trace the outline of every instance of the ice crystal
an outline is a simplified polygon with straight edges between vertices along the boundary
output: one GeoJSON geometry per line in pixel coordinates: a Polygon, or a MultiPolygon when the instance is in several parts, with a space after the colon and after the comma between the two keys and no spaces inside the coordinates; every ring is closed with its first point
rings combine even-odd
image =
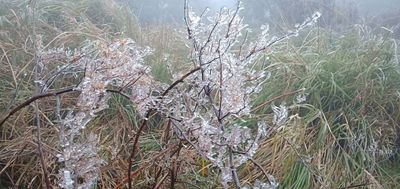
{"type": "Polygon", "coordinates": [[[279,185],[280,184],[276,182],[272,175],[268,175],[269,182],[267,183],[261,182],[263,181],[257,180],[255,181],[253,189],[277,189],[279,185]]]}
{"type": "Polygon", "coordinates": [[[306,93],[300,93],[300,94],[296,96],[296,103],[302,103],[306,101],[307,99],[308,94],[306,93]]]}
{"type": "Polygon", "coordinates": [[[63,134],[61,137],[62,154],[56,156],[65,166],[60,170],[59,179],[60,177],[59,186],[62,188],[81,188],[83,189],[90,188],[96,183],[103,160],[97,154],[97,148],[98,140],[96,135],[83,136],[81,132],[96,115],[108,107],[107,105],[110,95],[107,91],[107,87],[111,85],[122,89],[127,88],[131,88],[132,92],[131,98],[140,113],[147,110],[143,104],[147,104],[149,100],[151,84],[151,78],[148,73],[151,70],[143,64],[143,57],[152,52],[147,48],[140,48],[130,39],[122,39],[109,44],[98,41],[90,42],[83,48],[81,52],[75,52],[74,56],[79,57],[75,63],[75,68],[79,67],[85,71],[82,80],[78,86],[74,89],[81,92],[77,100],[75,110],[69,112],[65,118],[61,121],[64,129],[63,134]],[[93,56],[93,50],[98,50],[93,56]],[[75,182],[78,178],[80,182],[75,182]]]}
{"type": "Polygon", "coordinates": [[[288,117],[288,108],[284,105],[286,104],[281,104],[279,107],[274,105],[273,104],[272,109],[274,113],[273,120],[273,124],[279,126],[286,122],[286,121],[288,117]]]}
{"type": "Polygon", "coordinates": [[[71,179],[71,172],[67,170],[64,170],[63,172],[63,176],[65,185],[62,187],[68,188],[72,188],[73,186],[74,181],[71,179]]]}

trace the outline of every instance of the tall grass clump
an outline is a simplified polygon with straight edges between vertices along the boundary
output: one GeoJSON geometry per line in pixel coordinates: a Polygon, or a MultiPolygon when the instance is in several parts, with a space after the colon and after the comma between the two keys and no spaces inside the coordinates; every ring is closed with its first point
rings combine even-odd
{"type": "MultiPolygon", "coordinates": [[[[355,187],[382,188],[392,187],[398,185],[398,181],[389,174],[383,165],[398,158],[398,127],[400,113],[399,109],[400,103],[398,87],[400,83],[400,77],[398,65],[398,56],[396,52],[396,41],[391,39],[389,34],[384,32],[378,36],[366,32],[365,28],[356,27],[343,35],[337,35],[333,37],[322,29],[311,30],[304,36],[303,40],[293,40],[280,46],[278,50],[270,56],[260,60],[264,62],[265,66],[273,70],[271,80],[264,87],[262,95],[253,102],[258,105],[269,99],[280,96],[275,103],[284,101],[296,103],[289,108],[293,115],[286,125],[276,130],[272,136],[261,144],[261,149],[256,159],[264,165],[266,169],[280,176],[282,188],[332,188],[355,187]],[[306,90],[294,96],[281,96],[302,88],[306,90]],[[307,100],[302,103],[297,103],[300,99],[307,100]]],[[[269,106],[258,106],[258,114],[264,116],[270,112],[269,106]]]]}

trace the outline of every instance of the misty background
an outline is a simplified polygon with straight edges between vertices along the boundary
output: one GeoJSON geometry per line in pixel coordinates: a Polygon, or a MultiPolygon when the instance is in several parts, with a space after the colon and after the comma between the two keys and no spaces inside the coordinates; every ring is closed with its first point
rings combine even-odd
{"type": "MultiPolygon", "coordinates": [[[[312,15],[313,12],[318,11],[323,14],[319,21],[319,26],[338,31],[344,31],[355,24],[364,24],[378,30],[383,26],[392,30],[395,36],[400,36],[400,0],[364,0],[360,1],[354,0],[242,0],[243,6],[246,10],[241,12],[245,18],[245,22],[251,26],[270,25],[271,30],[278,33],[283,32],[293,27],[294,24],[300,23],[306,18],[312,15]]],[[[178,25],[183,24],[183,0],[126,0],[125,3],[127,3],[142,25],[152,24],[173,25],[178,25]]],[[[188,3],[196,12],[201,12],[206,8],[210,8],[210,15],[213,11],[217,11],[223,7],[230,8],[236,6],[237,0],[207,0],[195,1],[193,0],[188,3]]]]}

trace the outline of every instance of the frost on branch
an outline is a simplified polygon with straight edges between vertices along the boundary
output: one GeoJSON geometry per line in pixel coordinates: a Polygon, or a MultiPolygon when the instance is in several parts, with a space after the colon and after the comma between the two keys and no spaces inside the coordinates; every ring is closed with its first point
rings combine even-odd
{"type": "Polygon", "coordinates": [[[87,138],[83,138],[81,142],[75,142],[72,144],[67,144],[64,148],[63,154],[58,155],[59,157],[59,161],[65,162],[65,168],[59,169],[59,175],[60,179],[59,182],[59,186],[63,188],[80,188],[82,189],[91,188],[95,182],[96,183],[99,171],[101,166],[103,162],[100,158],[97,153],[97,149],[98,139],[95,134],[90,134],[87,138]],[[77,179],[85,181],[81,183],[79,183],[76,181],[77,179]]]}
{"type": "MultiPolygon", "coordinates": [[[[251,69],[250,65],[252,62],[242,57],[237,53],[233,52],[238,48],[242,31],[247,25],[243,24],[243,20],[238,14],[242,8],[239,4],[236,10],[231,10],[224,8],[218,13],[211,17],[206,18],[204,13],[201,17],[196,15],[190,10],[186,19],[189,37],[193,51],[192,56],[194,63],[201,67],[201,72],[190,77],[196,81],[200,88],[205,90],[205,93],[216,92],[217,99],[211,103],[218,109],[220,116],[230,114],[244,115],[249,113],[249,108],[248,103],[250,94],[257,93],[260,89],[260,79],[265,79],[266,74],[262,71],[258,71],[251,69]]],[[[260,54],[259,52],[251,56],[256,56],[260,54]]]]}
{"type": "MultiPolygon", "coordinates": [[[[125,88],[132,87],[132,99],[139,107],[143,106],[140,103],[149,97],[151,86],[152,88],[151,78],[149,74],[150,68],[144,65],[143,57],[149,55],[152,51],[148,48],[138,48],[133,40],[129,39],[125,39],[114,42],[111,45],[99,42],[92,43],[85,47],[86,53],[90,53],[94,49],[98,49],[97,55],[94,59],[89,57],[81,59],[80,64],[85,70],[85,76],[80,84],[76,89],[81,91],[82,98],[79,98],[77,105],[81,110],[88,108],[89,113],[93,114],[104,109],[106,105],[104,102],[106,102],[109,96],[106,92],[106,86],[111,85],[121,88],[125,88]]],[[[141,112],[147,111],[139,108],[138,111],[141,112]]]]}
{"type": "MultiPolygon", "coordinates": [[[[254,155],[258,147],[259,140],[266,135],[267,124],[260,122],[256,131],[241,125],[240,116],[250,116],[250,97],[261,91],[261,86],[270,74],[262,70],[253,69],[255,60],[261,55],[263,51],[274,44],[297,34],[300,30],[316,21],[318,15],[306,20],[303,24],[296,26],[296,31],[289,31],[287,35],[278,38],[269,36],[267,27],[264,28],[261,34],[255,42],[248,42],[242,32],[248,26],[243,23],[243,19],[238,15],[242,8],[240,2],[235,10],[223,8],[214,16],[207,16],[207,10],[200,16],[193,12],[189,6],[185,5],[185,22],[187,27],[188,41],[188,47],[192,48],[191,57],[192,61],[197,71],[192,72],[183,79],[183,84],[177,85],[166,95],[161,98],[158,109],[162,113],[171,119],[176,135],[180,138],[187,141],[196,149],[198,153],[220,169],[220,177],[222,185],[228,189],[230,182],[235,184],[238,189],[240,185],[236,169],[254,155]]],[[[286,120],[288,112],[285,106],[274,108],[275,115],[274,124],[281,124],[286,120]]],[[[173,79],[180,81],[182,77],[173,79]]],[[[277,183],[270,183],[273,187],[277,183]]]]}
{"type": "Polygon", "coordinates": [[[84,72],[84,76],[80,84],[74,89],[81,92],[77,100],[76,107],[61,121],[61,132],[62,154],[58,155],[60,161],[64,163],[64,168],[61,169],[59,174],[60,180],[60,187],[65,188],[91,188],[96,182],[102,161],[97,152],[98,137],[92,133],[87,136],[81,135],[81,130],[85,128],[89,122],[95,118],[97,113],[107,108],[107,103],[110,97],[106,87],[112,86],[121,89],[131,88],[132,94],[132,100],[135,104],[139,112],[143,112],[147,111],[141,103],[150,97],[151,78],[148,74],[150,70],[143,63],[143,57],[150,55],[150,50],[146,48],[140,48],[130,39],[118,40],[110,44],[100,41],[89,42],[80,52],[75,52],[74,57],[79,57],[74,64],[75,69],[79,66],[84,72]],[[81,181],[78,184],[77,180],[81,181]]]}

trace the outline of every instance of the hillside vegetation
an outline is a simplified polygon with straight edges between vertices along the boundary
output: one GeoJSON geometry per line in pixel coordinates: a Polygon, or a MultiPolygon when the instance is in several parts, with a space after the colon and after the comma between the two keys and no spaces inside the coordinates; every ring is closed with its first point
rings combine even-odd
{"type": "MultiPolygon", "coordinates": [[[[250,76],[239,83],[226,79],[232,85],[226,88],[207,85],[197,91],[196,87],[204,82],[219,83],[211,77],[196,84],[201,76],[208,77],[207,72],[223,73],[222,65],[203,69],[201,60],[212,59],[215,46],[196,51],[196,33],[189,37],[186,32],[191,25],[180,27],[165,25],[140,25],[135,15],[123,1],[97,0],[46,0],[30,1],[16,0],[0,1],[0,113],[0,165],[0,188],[70,188],[66,174],[79,174],[66,171],[68,166],[81,169],[83,176],[72,177],[74,184],[87,188],[218,188],[238,187],[257,188],[395,188],[400,185],[399,156],[400,83],[398,39],[389,28],[357,24],[340,33],[319,25],[301,28],[295,35],[278,40],[256,54],[249,53],[250,60],[242,59],[242,46],[238,42],[229,49],[233,60],[249,64],[228,69],[227,75],[234,73],[233,77],[250,76]],[[213,137],[193,130],[194,126],[185,130],[184,124],[200,125],[216,121],[223,127],[221,143],[209,148],[207,141],[201,141],[201,137],[213,137]],[[76,145],[73,150],[85,155],[74,158],[75,165],[69,165],[64,158],[69,145],[65,140],[68,135],[76,145]],[[87,63],[109,61],[111,66],[103,68],[115,71],[102,75],[95,71],[98,65],[81,67],[87,63]],[[80,122],[85,122],[76,134],[63,128],[75,123],[79,111],[87,114],[80,122]],[[241,88],[257,85],[243,97],[250,104],[242,109],[235,107],[241,100],[241,88]],[[203,153],[217,149],[231,155],[219,167],[217,155],[203,153]],[[224,180],[226,162],[243,160],[247,160],[240,164],[230,163],[236,172],[224,180]],[[88,90],[82,87],[85,79],[95,79],[104,76],[99,84],[88,90]],[[172,115],[179,111],[183,115],[196,117],[189,121],[183,117],[181,121],[172,115]],[[158,107],[152,104],[179,98],[183,102],[169,101],[167,106],[158,107]],[[148,98],[138,99],[145,90],[155,102],[147,102],[148,98]],[[124,67],[132,61],[140,62],[142,67],[124,67]],[[237,114],[232,111],[223,116],[224,106],[237,110],[237,114]],[[203,101],[191,97],[196,93],[204,93],[203,101]],[[91,100],[93,94],[97,101],[95,105],[83,105],[91,100]],[[203,71],[197,77],[187,74],[198,70],[203,71]],[[243,146],[258,150],[242,152],[243,146]],[[231,145],[222,143],[231,140],[239,144],[231,145]],[[237,96],[227,93],[228,89],[235,91],[237,96]],[[86,111],[87,106],[95,106],[94,110],[86,111]],[[250,135],[255,139],[240,141],[250,135]],[[264,123],[266,127],[266,133],[260,131],[264,123]],[[266,80],[258,83],[252,81],[261,78],[266,80]],[[189,111],[202,105],[198,112],[189,111]],[[90,178],[94,184],[84,185],[90,178]],[[233,137],[233,132],[238,132],[238,138],[233,137]],[[122,74],[127,69],[131,75],[122,74]]],[[[236,39],[257,41],[257,33],[244,33],[236,39]]],[[[226,61],[221,54],[218,50],[220,62],[226,61]]],[[[213,132],[209,127],[203,132],[213,132]]],[[[234,10],[227,15],[236,15],[234,10]]]]}

